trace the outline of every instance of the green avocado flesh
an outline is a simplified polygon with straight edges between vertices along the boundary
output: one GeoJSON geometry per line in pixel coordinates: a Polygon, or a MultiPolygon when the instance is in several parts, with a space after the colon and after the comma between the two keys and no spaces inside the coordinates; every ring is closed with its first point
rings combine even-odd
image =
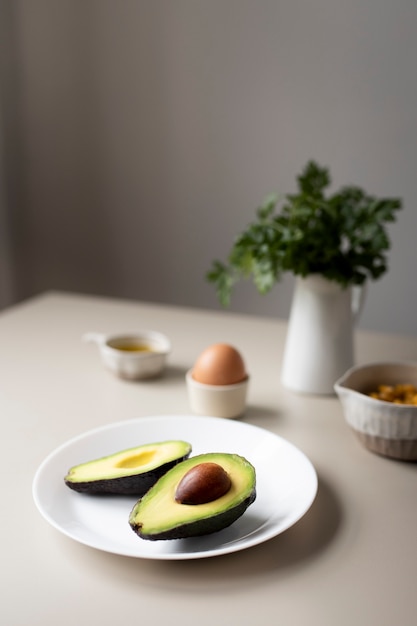
{"type": "Polygon", "coordinates": [[[78,492],[93,494],[116,494],[141,496],[149,490],[159,478],[174,466],[188,457],[192,448],[188,442],[173,440],[147,444],[120,451],[114,454],[96,459],[75,466],[70,469],[64,479],[67,486],[78,492]]]}
{"type": "Polygon", "coordinates": [[[221,453],[208,453],[189,458],[178,464],[158,480],[156,484],[137,502],[130,514],[129,523],[133,530],[143,539],[156,540],[177,539],[210,534],[219,531],[235,522],[256,499],[256,476],[254,467],[243,457],[235,454],[221,453]],[[202,463],[216,463],[226,471],[231,480],[231,487],[224,495],[212,501],[201,504],[183,504],[176,501],[175,495],[179,484],[184,476],[192,468],[202,463]]]}

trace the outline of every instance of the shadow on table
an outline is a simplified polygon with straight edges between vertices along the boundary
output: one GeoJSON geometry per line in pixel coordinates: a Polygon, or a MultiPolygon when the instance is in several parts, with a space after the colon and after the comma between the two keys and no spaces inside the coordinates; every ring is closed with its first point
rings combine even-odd
{"type": "Polygon", "coordinates": [[[255,580],[271,573],[286,573],[292,568],[305,567],[323,552],[335,538],[341,526],[343,514],[341,504],[328,482],[319,477],[319,487],[315,501],[305,516],[289,529],[276,537],[264,543],[244,551],[205,560],[204,565],[202,561],[186,562],[170,562],[170,567],[178,570],[178,575],[190,577],[189,583],[198,579],[198,585],[206,586],[211,584],[218,585],[233,580],[238,585],[244,585],[246,578],[252,587],[255,580]]]}
{"type": "Polygon", "coordinates": [[[281,418],[281,411],[276,408],[271,408],[259,405],[249,404],[244,415],[240,419],[243,421],[265,429],[274,430],[278,420],[281,418]]]}
{"type": "Polygon", "coordinates": [[[122,384],[133,386],[149,386],[155,385],[159,386],[178,380],[185,382],[185,377],[187,369],[183,367],[174,365],[167,365],[163,372],[161,374],[147,378],[143,378],[138,380],[118,379],[122,384]]]}
{"type": "Polygon", "coordinates": [[[319,487],[315,501],[305,516],[289,529],[276,537],[264,543],[242,551],[215,557],[191,560],[165,561],[131,558],[108,554],[71,543],[72,555],[79,550],[83,550],[82,558],[85,566],[90,562],[91,567],[102,573],[111,570],[119,582],[128,586],[142,585],[161,588],[174,591],[179,589],[198,590],[209,589],[221,591],[226,585],[229,589],[235,586],[241,589],[262,585],[265,578],[286,576],[292,571],[297,571],[310,565],[326,550],[338,534],[343,518],[342,506],[330,484],[319,476],[319,487]],[[114,562],[109,569],[109,558],[114,562]]]}

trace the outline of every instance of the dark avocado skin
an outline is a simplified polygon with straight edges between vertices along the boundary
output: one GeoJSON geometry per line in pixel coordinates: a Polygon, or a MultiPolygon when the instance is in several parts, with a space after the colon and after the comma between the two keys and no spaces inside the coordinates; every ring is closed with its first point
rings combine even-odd
{"type": "Polygon", "coordinates": [[[135,533],[139,535],[142,539],[146,539],[151,541],[162,540],[169,540],[186,538],[211,534],[220,531],[234,523],[237,519],[243,515],[246,510],[256,499],[256,488],[254,488],[250,495],[236,507],[205,519],[183,524],[169,530],[163,532],[150,534],[145,534],[141,532],[141,527],[132,523],[130,524],[135,533]]]}
{"type": "Polygon", "coordinates": [[[71,489],[79,493],[98,495],[110,494],[117,495],[132,495],[140,497],[144,495],[156,482],[159,478],[178,463],[186,459],[190,455],[185,455],[151,470],[140,474],[119,477],[112,479],[104,479],[78,482],[74,482],[64,479],[67,486],[71,489]]]}

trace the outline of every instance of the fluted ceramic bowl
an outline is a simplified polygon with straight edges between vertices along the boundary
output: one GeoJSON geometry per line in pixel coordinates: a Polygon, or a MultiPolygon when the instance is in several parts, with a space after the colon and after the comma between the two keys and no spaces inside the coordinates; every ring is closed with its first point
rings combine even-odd
{"type": "Polygon", "coordinates": [[[417,461],[417,405],[409,404],[397,404],[383,400],[374,398],[368,395],[382,385],[394,386],[398,384],[411,384],[417,387],[417,363],[401,361],[399,362],[378,362],[352,367],[336,382],[334,388],[341,402],[345,418],[348,424],[365,447],[371,451],[390,458],[411,461],[417,461]]]}

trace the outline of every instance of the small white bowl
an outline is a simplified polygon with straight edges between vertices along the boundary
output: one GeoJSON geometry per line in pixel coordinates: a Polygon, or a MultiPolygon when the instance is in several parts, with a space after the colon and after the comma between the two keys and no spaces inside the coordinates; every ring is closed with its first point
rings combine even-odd
{"type": "Polygon", "coordinates": [[[164,334],[154,331],[146,330],[144,331],[121,334],[106,335],[98,333],[87,333],[82,337],[86,341],[91,341],[97,344],[103,362],[106,368],[122,379],[135,380],[159,376],[165,367],[167,357],[171,349],[170,340],[164,334]],[[145,346],[145,350],[128,350],[133,345],[145,346]]]}
{"type": "Polygon", "coordinates": [[[242,382],[230,385],[211,385],[200,383],[192,377],[192,368],[186,374],[186,381],[190,406],[193,412],[200,415],[208,415],[216,417],[231,418],[236,418],[240,416],[244,413],[246,406],[246,400],[249,381],[249,376],[242,382]]]}
{"type": "Polygon", "coordinates": [[[341,402],[346,420],[358,438],[366,448],[378,454],[392,458],[411,461],[417,460],[417,406],[406,404],[397,404],[373,398],[368,395],[371,391],[375,391],[379,385],[392,385],[409,383],[417,386],[417,363],[399,361],[401,362],[380,362],[352,367],[336,382],[334,388],[341,402]]]}

